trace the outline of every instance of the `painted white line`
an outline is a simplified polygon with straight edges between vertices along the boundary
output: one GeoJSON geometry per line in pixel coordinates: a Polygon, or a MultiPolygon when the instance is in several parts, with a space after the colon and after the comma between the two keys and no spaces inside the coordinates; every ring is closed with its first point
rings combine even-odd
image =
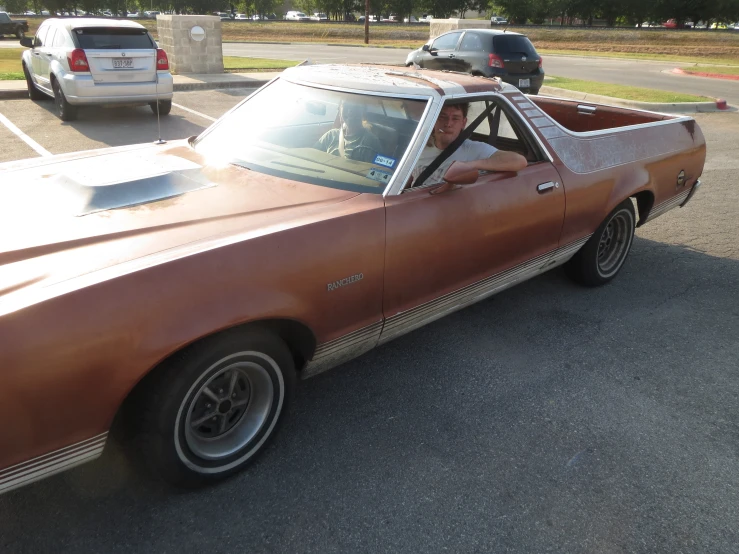
{"type": "Polygon", "coordinates": [[[54,155],[24,133],[8,119],[4,115],[0,113],[0,123],[3,123],[8,129],[22,140],[35,151],[40,155],[46,157],[54,155]]]}
{"type": "Polygon", "coordinates": [[[210,122],[215,122],[217,118],[214,118],[196,111],[175,103],[172,103],[172,106],[174,106],[180,109],[193,114],[200,117],[212,121],[210,122]]]}

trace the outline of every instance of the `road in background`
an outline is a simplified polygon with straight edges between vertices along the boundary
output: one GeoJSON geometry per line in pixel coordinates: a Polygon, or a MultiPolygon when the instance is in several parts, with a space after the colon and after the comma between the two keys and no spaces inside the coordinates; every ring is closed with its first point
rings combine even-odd
{"type": "MultiPolygon", "coordinates": [[[[590,289],[574,286],[560,268],[402,337],[338,369],[302,383],[293,410],[271,448],[250,470],[210,489],[178,494],[135,473],[111,439],[102,459],[0,497],[0,553],[23,553],[282,552],[548,552],[574,554],[617,552],[735,552],[739,541],[739,460],[736,441],[739,424],[739,301],[736,292],[739,281],[739,187],[734,186],[739,166],[734,147],[739,141],[739,113],[716,113],[696,116],[708,140],[708,160],[701,190],[686,208],[674,210],[639,229],[631,254],[618,278],[608,286],[590,289]]],[[[24,133],[53,153],[155,140],[156,122],[148,108],[80,110],[80,121],[63,124],[51,113],[51,102],[0,101],[0,111],[24,133]]],[[[176,108],[161,122],[165,138],[181,138],[204,128],[211,122],[193,112],[216,118],[251,91],[175,92],[176,108]]],[[[0,127],[3,157],[35,155],[22,140],[0,127]]]]}
{"type": "MultiPolygon", "coordinates": [[[[677,75],[665,72],[684,64],[677,62],[659,62],[587,57],[544,55],[544,68],[547,74],[580,79],[591,80],[722,98],[735,106],[739,106],[739,87],[736,81],[732,81],[677,75]]],[[[295,60],[309,59],[316,63],[404,63],[409,50],[386,48],[333,46],[302,44],[223,43],[223,55],[295,60]]]]}

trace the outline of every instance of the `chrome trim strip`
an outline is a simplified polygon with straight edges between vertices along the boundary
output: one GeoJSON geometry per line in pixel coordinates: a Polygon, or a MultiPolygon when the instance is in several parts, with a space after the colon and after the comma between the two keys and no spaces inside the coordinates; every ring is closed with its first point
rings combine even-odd
{"type": "Polygon", "coordinates": [[[687,197],[684,202],[680,205],[681,208],[685,206],[692,198],[695,193],[701,185],[702,184],[700,180],[696,180],[696,181],[687,197]]]}
{"type": "Polygon", "coordinates": [[[653,207],[644,223],[646,223],[681,205],[686,203],[689,196],[693,188],[691,188],[658,205],[653,207]]]}
{"type": "Polygon", "coordinates": [[[108,434],[106,432],[91,438],[9,467],[0,471],[0,494],[26,485],[92,460],[98,457],[102,454],[108,434]]]}
{"type": "Polygon", "coordinates": [[[311,361],[308,362],[301,373],[303,379],[310,377],[339,365],[356,357],[376,347],[384,322],[380,320],[368,326],[364,327],[318,346],[311,361]]]}
{"type": "Polygon", "coordinates": [[[518,283],[542,273],[567,261],[586,243],[590,236],[589,235],[571,243],[509,269],[462,288],[404,312],[399,313],[387,318],[378,344],[383,344],[391,340],[451,313],[495,294],[518,283]]]}

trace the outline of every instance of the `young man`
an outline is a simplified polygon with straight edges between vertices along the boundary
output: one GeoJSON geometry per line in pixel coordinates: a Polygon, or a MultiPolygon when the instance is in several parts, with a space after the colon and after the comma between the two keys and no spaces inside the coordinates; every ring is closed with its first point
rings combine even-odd
{"type": "Polygon", "coordinates": [[[344,101],[340,106],[341,129],[331,129],[322,136],[314,146],[316,149],[349,159],[372,163],[380,150],[379,140],[363,126],[364,112],[364,107],[360,104],[344,101]]]}
{"type": "MultiPolygon", "coordinates": [[[[473,170],[484,171],[519,171],[527,166],[527,160],[521,155],[515,152],[497,150],[496,148],[488,144],[469,140],[465,140],[453,154],[426,180],[424,184],[442,183],[444,175],[453,162],[464,165],[455,167],[473,170]]],[[[457,138],[467,124],[467,114],[469,105],[465,103],[444,105],[434,127],[429,143],[424,149],[417,165],[413,172],[414,182],[425,168],[450,144],[457,138]]]]}

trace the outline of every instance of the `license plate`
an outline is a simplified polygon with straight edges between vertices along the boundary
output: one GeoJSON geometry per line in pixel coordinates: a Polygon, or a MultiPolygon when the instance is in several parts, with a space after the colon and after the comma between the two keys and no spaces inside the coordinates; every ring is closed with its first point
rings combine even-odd
{"type": "Polygon", "coordinates": [[[530,79],[519,79],[519,83],[518,88],[526,88],[530,87],[530,79]]]}
{"type": "Polygon", "coordinates": [[[113,58],[113,68],[133,68],[133,59],[129,58],[113,58]]]}

